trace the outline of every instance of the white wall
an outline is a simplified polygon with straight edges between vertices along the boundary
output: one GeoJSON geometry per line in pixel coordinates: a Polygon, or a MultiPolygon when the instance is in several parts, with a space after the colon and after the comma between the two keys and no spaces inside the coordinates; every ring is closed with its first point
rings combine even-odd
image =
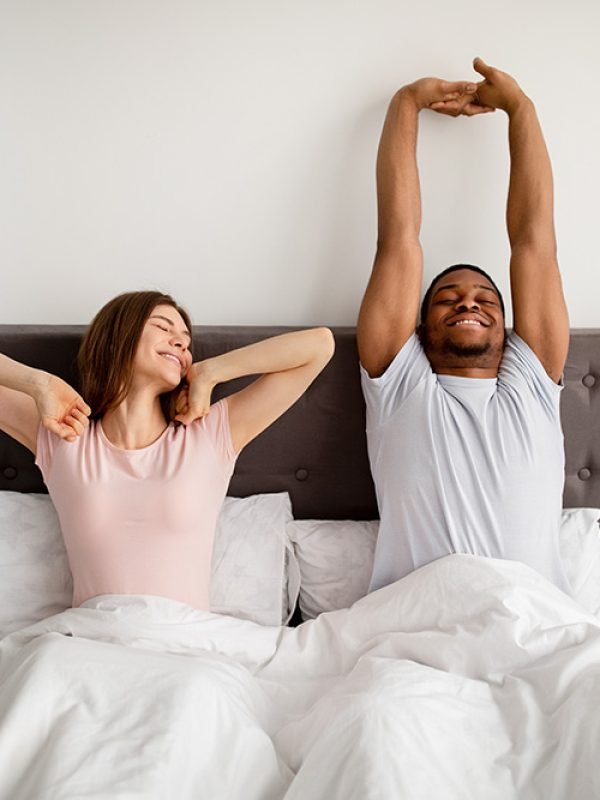
{"type": "MultiPolygon", "coordinates": [[[[374,157],[387,102],[397,86],[426,74],[475,80],[469,63],[476,54],[514,74],[536,102],[554,163],[559,252],[573,327],[600,327],[600,272],[597,261],[600,111],[595,97],[600,76],[600,5],[594,0],[423,1],[411,4],[389,0],[295,0],[3,0],[0,13],[0,323],[86,323],[101,304],[120,291],[156,287],[172,292],[190,311],[197,324],[353,324],[372,261],[375,232],[374,157]]],[[[429,113],[422,116],[419,146],[424,208],[423,239],[428,277],[456,260],[479,263],[495,275],[505,293],[508,251],[504,222],[508,167],[504,114],[456,120],[429,113]]]]}

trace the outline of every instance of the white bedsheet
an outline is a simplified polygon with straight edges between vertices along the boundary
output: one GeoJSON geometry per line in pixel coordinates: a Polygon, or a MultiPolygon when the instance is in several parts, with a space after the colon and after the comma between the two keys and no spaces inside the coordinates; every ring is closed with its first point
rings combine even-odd
{"type": "Polygon", "coordinates": [[[351,609],[328,613],[295,629],[264,628],[251,623],[197,611],[175,602],[153,597],[104,597],[13,634],[0,643],[0,799],[7,800],[82,798],[148,798],[228,800],[350,800],[451,799],[472,800],[590,800],[600,797],[600,621],[531,570],[517,563],[450,555],[357,602],[351,609]]]}

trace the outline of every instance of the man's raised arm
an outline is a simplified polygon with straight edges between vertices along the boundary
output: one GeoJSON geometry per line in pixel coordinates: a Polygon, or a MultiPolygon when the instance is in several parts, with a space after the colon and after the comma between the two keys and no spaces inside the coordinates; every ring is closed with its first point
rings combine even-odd
{"type": "Polygon", "coordinates": [[[510,179],[507,207],[507,226],[511,249],[510,271],[514,329],[535,353],[552,379],[557,382],[562,374],[567,355],[569,338],[569,323],[557,258],[553,210],[553,181],[550,161],[534,105],[510,75],[488,66],[480,59],[476,59],[473,66],[485,79],[478,87],[478,96],[486,105],[504,109],[509,117],[510,179]]]}
{"type": "Polygon", "coordinates": [[[434,78],[424,78],[400,89],[391,100],[380,140],[377,161],[378,238],[374,266],[360,309],[357,332],[360,361],[372,378],[381,375],[416,328],[422,278],[422,253],[419,237],[421,222],[421,204],[416,152],[419,111],[435,104],[443,104],[443,112],[455,116],[465,112],[466,105],[476,114],[488,109],[474,108],[471,103],[476,86],[467,82],[449,82],[434,78]]]}

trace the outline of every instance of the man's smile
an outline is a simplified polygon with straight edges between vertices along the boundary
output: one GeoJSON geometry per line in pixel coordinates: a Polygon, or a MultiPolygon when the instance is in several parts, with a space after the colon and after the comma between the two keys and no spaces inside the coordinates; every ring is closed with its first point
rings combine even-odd
{"type": "Polygon", "coordinates": [[[484,321],[483,319],[475,317],[462,317],[452,321],[448,323],[448,326],[455,327],[462,326],[485,327],[489,327],[490,323],[484,321]]]}

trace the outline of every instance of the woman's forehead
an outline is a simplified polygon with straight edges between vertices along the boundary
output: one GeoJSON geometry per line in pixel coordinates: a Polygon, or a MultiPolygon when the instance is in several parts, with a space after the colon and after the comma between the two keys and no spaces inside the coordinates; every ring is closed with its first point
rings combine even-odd
{"type": "Polygon", "coordinates": [[[166,304],[158,304],[152,311],[149,318],[155,317],[159,317],[163,319],[178,328],[180,328],[190,333],[187,324],[179,312],[173,306],[166,304]]]}

